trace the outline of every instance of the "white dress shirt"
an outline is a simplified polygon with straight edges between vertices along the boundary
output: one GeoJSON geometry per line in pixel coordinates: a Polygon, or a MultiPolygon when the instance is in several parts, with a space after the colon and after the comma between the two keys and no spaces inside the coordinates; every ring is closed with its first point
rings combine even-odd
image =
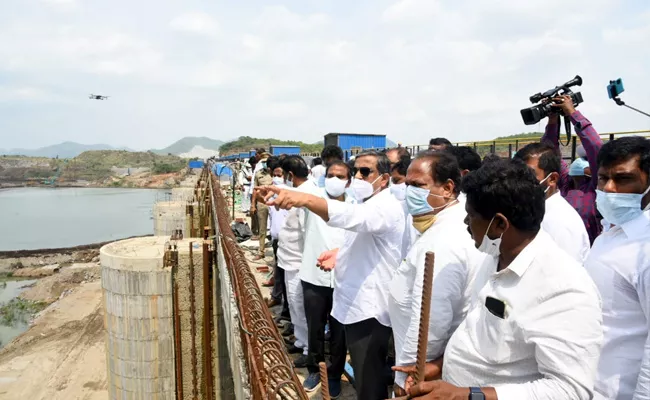
{"type": "Polygon", "coordinates": [[[449,340],[445,351],[442,379],[460,387],[478,386],[495,387],[499,400],[535,399],[540,400],[589,400],[593,394],[594,380],[603,336],[600,300],[597,288],[584,267],[563,251],[555,248],[554,240],[541,229],[534,240],[525,247],[507,269],[497,272],[497,258],[488,256],[478,270],[473,284],[471,304],[467,316],[449,340]],[[488,295],[505,303],[505,319],[494,315],[485,306],[488,295]]]}
{"type": "MultiPolygon", "coordinates": [[[[307,210],[306,213],[306,228],[303,257],[300,272],[300,279],[313,285],[333,288],[334,274],[330,271],[324,271],[316,266],[318,257],[324,252],[338,248],[343,245],[345,232],[343,229],[331,227],[319,216],[307,210]]],[[[324,188],[318,188],[318,196],[329,200],[329,198],[324,188]]],[[[352,203],[352,198],[346,195],[345,202],[352,203]]]]}
{"type": "Polygon", "coordinates": [[[650,314],[650,210],[635,219],[619,226],[613,226],[606,232],[597,237],[585,265],[588,272],[596,283],[603,300],[603,309],[604,339],[595,387],[596,391],[595,399],[637,400],[650,399],[650,340],[649,336],[650,314]]]}
{"type": "MultiPolygon", "coordinates": [[[[426,252],[435,252],[434,272],[428,333],[427,360],[434,360],[443,355],[445,347],[451,335],[464,318],[469,306],[469,282],[473,276],[472,270],[478,266],[486,256],[477,250],[464,222],[466,212],[458,203],[438,213],[435,223],[418,238],[397,270],[390,285],[389,310],[395,345],[396,357],[396,365],[413,365],[416,361],[419,324],[424,272],[424,263],[426,252]]],[[[406,373],[396,372],[395,383],[404,388],[406,373]]]]}
{"type": "Polygon", "coordinates": [[[413,219],[412,215],[408,212],[408,208],[405,200],[398,200],[402,208],[404,214],[405,220],[405,228],[402,241],[401,250],[401,260],[403,261],[406,257],[410,249],[414,244],[419,237],[420,237],[420,233],[414,228],[413,223],[413,219]]]}
{"type": "Polygon", "coordinates": [[[350,204],[328,199],[329,226],[345,229],[344,242],[339,250],[334,271],[334,288],[332,316],[344,324],[351,324],[375,317],[382,325],[390,326],[388,311],[388,293],[390,281],[401,260],[401,248],[405,224],[404,215],[398,200],[386,188],[361,204],[350,204]]]}
{"type": "Polygon", "coordinates": [[[290,211],[282,209],[277,209],[274,207],[269,207],[270,231],[271,238],[277,241],[279,237],[279,233],[284,226],[285,221],[287,216],[290,211]]]}
{"type": "Polygon", "coordinates": [[[588,234],[582,219],[575,209],[557,192],[545,200],[545,214],[542,223],[542,227],[554,240],[559,248],[561,248],[581,264],[585,262],[590,250],[590,242],[588,234]]]}
{"type": "MultiPolygon", "coordinates": [[[[305,224],[305,209],[301,208],[292,208],[287,214],[283,225],[278,236],[278,252],[277,250],[278,265],[286,271],[299,271],[302,263],[302,255],[304,248],[305,224]]],[[[311,193],[316,188],[314,183],[307,179],[305,182],[293,190],[296,190],[311,193]]]]}
{"type": "Polygon", "coordinates": [[[322,165],[317,165],[312,168],[311,171],[311,176],[315,179],[316,183],[318,183],[321,176],[324,176],[326,171],[326,167],[321,164],[322,165]]]}

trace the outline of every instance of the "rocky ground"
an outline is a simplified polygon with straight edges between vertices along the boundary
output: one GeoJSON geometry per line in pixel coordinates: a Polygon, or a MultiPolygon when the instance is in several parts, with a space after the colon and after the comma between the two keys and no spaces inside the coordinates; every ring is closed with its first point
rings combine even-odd
{"type": "MultiPolygon", "coordinates": [[[[31,399],[104,399],[108,397],[106,378],[106,366],[99,262],[93,261],[62,266],[55,272],[38,280],[33,286],[21,294],[22,298],[33,301],[50,303],[45,309],[36,315],[29,329],[0,350],[0,398],[8,400],[31,399]]],[[[29,264],[35,261],[30,259],[23,261],[29,264]]],[[[36,274],[39,268],[32,268],[36,274]]]]}

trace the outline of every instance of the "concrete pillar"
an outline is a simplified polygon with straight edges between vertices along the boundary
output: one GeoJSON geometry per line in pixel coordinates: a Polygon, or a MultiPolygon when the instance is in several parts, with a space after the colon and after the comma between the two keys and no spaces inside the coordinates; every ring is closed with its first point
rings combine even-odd
{"type": "Polygon", "coordinates": [[[154,232],[154,236],[171,236],[174,231],[179,229],[183,231],[184,236],[187,234],[186,229],[185,217],[186,213],[186,202],[182,201],[162,201],[154,204],[153,210],[154,232]]]}
{"type": "Polygon", "coordinates": [[[130,400],[140,399],[175,400],[174,337],[171,267],[164,267],[163,258],[168,237],[157,237],[156,236],[124,240],[103,246],[100,250],[102,274],[103,303],[105,310],[106,353],[108,373],[108,390],[110,399],[130,400]]]}
{"type": "Polygon", "coordinates": [[[174,201],[189,201],[193,200],[194,196],[194,189],[190,187],[180,187],[176,188],[173,188],[171,192],[171,200],[174,201]]]}

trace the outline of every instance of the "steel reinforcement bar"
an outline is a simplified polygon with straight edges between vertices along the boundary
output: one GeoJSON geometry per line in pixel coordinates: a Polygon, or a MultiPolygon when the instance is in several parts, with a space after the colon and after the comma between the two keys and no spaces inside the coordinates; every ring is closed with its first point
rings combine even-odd
{"type": "Polygon", "coordinates": [[[241,317],[240,330],[253,397],[256,400],[265,400],[288,399],[304,400],[308,398],[293,368],[293,363],[286,351],[283,339],[277,329],[254,276],[249,267],[248,263],[231,230],[227,203],[223,195],[219,181],[214,174],[210,173],[210,188],[216,210],[215,221],[231,281],[241,317]]]}

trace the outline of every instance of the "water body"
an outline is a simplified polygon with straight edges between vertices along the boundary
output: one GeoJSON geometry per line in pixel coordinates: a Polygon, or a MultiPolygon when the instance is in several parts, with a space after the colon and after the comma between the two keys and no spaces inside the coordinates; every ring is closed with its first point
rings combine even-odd
{"type": "MultiPolygon", "coordinates": [[[[21,319],[16,319],[6,323],[0,317],[0,349],[20,334],[27,330],[29,326],[29,321],[21,319]]],[[[10,281],[0,282],[0,307],[16,297],[30,285],[36,282],[35,280],[8,280],[10,281]]]]}
{"type": "Polygon", "coordinates": [[[131,236],[153,234],[152,208],[155,200],[164,200],[168,191],[144,189],[82,188],[18,188],[0,190],[0,251],[9,250],[30,250],[34,249],[68,247],[114,240],[131,236]]]}

